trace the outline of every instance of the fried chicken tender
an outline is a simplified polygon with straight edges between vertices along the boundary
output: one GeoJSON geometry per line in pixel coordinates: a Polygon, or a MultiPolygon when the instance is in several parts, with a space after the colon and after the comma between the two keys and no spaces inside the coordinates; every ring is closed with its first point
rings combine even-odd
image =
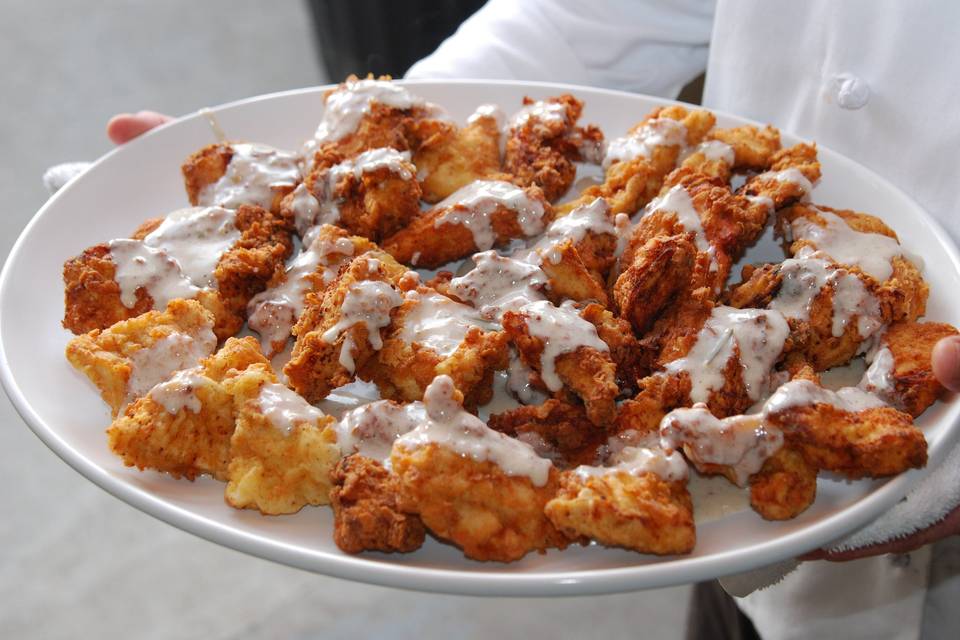
{"type": "Polygon", "coordinates": [[[470,119],[465,127],[459,127],[447,121],[435,119],[423,119],[412,122],[407,129],[414,149],[413,161],[421,178],[422,199],[432,204],[439,202],[470,183],[500,173],[500,128],[497,118],[490,114],[479,113],[470,119]]]}
{"type": "Polygon", "coordinates": [[[511,240],[540,234],[553,218],[553,209],[538,186],[532,186],[522,189],[502,180],[485,180],[471,183],[410,222],[406,227],[385,240],[381,247],[400,262],[426,268],[435,268],[477,252],[506,244],[511,240]]]}
{"type": "Polygon", "coordinates": [[[424,544],[426,529],[418,516],[401,512],[398,508],[398,499],[400,488],[398,478],[386,470],[380,462],[360,455],[351,455],[341,460],[336,466],[332,474],[333,488],[330,495],[334,516],[334,541],[343,552],[354,554],[369,550],[406,553],[414,551],[424,544]]]}
{"type": "Polygon", "coordinates": [[[199,302],[176,299],[169,302],[164,311],[150,311],[136,318],[119,322],[104,330],[94,330],[71,339],[66,348],[67,360],[100,390],[101,396],[110,407],[115,419],[123,406],[141,396],[177,370],[195,366],[199,360],[212,354],[218,342],[213,333],[213,317],[199,302]]]}
{"type": "Polygon", "coordinates": [[[551,298],[556,304],[568,299],[580,302],[596,301],[605,307],[608,303],[608,297],[602,280],[587,267],[572,239],[568,239],[552,250],[558,259],[555,261],[549,258],[544,260],[539,266],[549,279],[548,291],[551,298]]]}
{"type": "Polygon", "coordinates": [[[577,207],[588,204],[598,197],[606,198],[614,215],[620,213],[633,214],[653,198],[660,190],[665,176],[676,167],[681,153],[685,147],[698,145],[716,122],[713,114],[705,110],[690,110],[678,105],[665,107],[657,107],[640,122],[630,129],[625,138],[611,141],[610,145],[614,147],[621,144],[626,145],[626,152],[622,154],[615,151],[605,159],[606,170],[603,183],[586,188],[578,197],[557,207],[557,217],[565,215],[577,207]],[[664,120],[679,123],[679,127],[664,120]],[[666,125],[666,132],[659,131],[666,125]],[[680,135],[670,135],[675,131],[680,135]],[[646,152],[638,152],[639,147],[646,152]]]}
{"type": "Polygon", "coordinates": [[[596,128],[590,128],[586,133],[576,126],[584,104],[569,93],[539,101],[524,97],[524,108],[513,118],[507,137],[502,170],[514,176],[517,184],[527,187],[536,185],[541,188],[546,199],[552,202],[564,194],[570,187],[576,175],[575,161],[581,158],[582,137],[597,139],[599,132],[596,128]]]}
{"type": "Polygon", "coordinates": [[[409,160],[409,154],[401,154],[390,148],[374,148],[352,157],[345,158],[329,153],[322,161],[315,163],[301,187],[293,191],[281,202],[281,211],[286,218],[293,221],[302,236],[310,227],[320,223],[333,223],[346,229],[351,233],[377,242],[405,227],[409,221],[420,213],[421,190],[417,178],[417,169],[409,160]]]}
{"type": "Polygon", "coordinates": [[[728,128],[714,128],[706,134],[706,139],[719,141],[729,145],[734,150],[734,163],[732,167],[733,171],[755,171],[759,172],[767,170],[772,164],[774,155],[781,147],[779,130],[769,125],[761,129],[751,125],[745,125],[740,127],[728,128]]]}
{"type": "Polygon", "coordinates": [[[291,386],[310,402],[319,401],[335,388],[351,382],[381,345],[381,328],[389,324],[391,310],[401,304],[402,298],[397,286],[408,270],[383,251],[369,251],[353,259],[336,280],[320,294],[307,294],[307,305],[293,329],[296,338],[291,358],[283,369],[291,386]]]}
{"type": "Polygon", "coordinates": [[[807,461],[800,452],[789,446],[785,446],[765,461],[759,472],[750,476],[750,503],[753,509],[766,520],[786,520],[795,518],[814,502],[816,495],[818,468],[807,461]]]}
{"type": "Polygon", "coordinates": [[[557,493],[559,472],[552,468],[545,486],[537,487],[527,476],[509,476],[494,462],[478,461],[432,443],[411,450],[395,444],[391,456],[392,471],[399,479],[400,487],[398,505],[401,511],[418,515],[433,534],[462,548],[465,555],[473,560],[508,562],[518,560],[531,551],[545,552],[548,548],[567,546],[568,541],[544,515],[544,506],[557,493]]]}
{"type": "Polygon", "coordinates": [[[518,407],[489,417],[488,425],[495,430],[528,443],[543,457],[548,458],[561,469],[573,468],[581,464],[591,464],[595,462],[598,450],[606,441],[606,430],[599,428],[588,419],[582,406],[548,398],[543,404],[518,407]]]}
{"type": "Polygon", "coordinates": [[[335,435],[328,427],[336,421],[333,417],[323,415],[278,382],[269,365],[252,365],[242,373],[225,381],[224,386],[233,397],[236,419],[235,428],[230,441],[230,459],[225,499],[232,507],[257,509],[264,515],[292,514],[307,505],[324,505],[330,502],[331,472],[341,456],[335,435]],[[288,424],[275,424],[276,415],[265,412],[263,406],[265,398],[268,405],[276,398],[283,402],[288,424]]]}
{"type": "Polygon", "coordinates": [[[244,204],[260,206],[276,214],[280,213],[280,201],[295,188],[302,178],[299,164],[301,159],[299,155],[280,151],[264,145],[235,142],[221,142],[208,145],[190,155],[181,167],[188,199],[193,206],[207,206],[218,205],[232,208],[244,204]]]}
{"type": "Polygon", "coordinates": [[[930,322],[902,322],[891,325],[884,334],[873,362],[861,385],[867,390],[876,394],[889,404],[915,417],[921,414],[938,399],[945,390],[933,373],[931,359],[932,351],[937,342],[943,338],[959,334],[957,329],[947,324],[930,322]]]}
{"type": "MultiPolygon", "coordinates": [[[[216,317],[214,331],[221,340],[237,333],[243,325],[248,301],[265,286],[277,272],[283,270],[284,261],[293,251],[289,228],[281,218],[259,207],[243,205],[236,210],[235,226],[241,233],[240,239],[221,256],[214,272],[217,289],[201,289],[195,298],[216,317]]],[[[102,243],[87,249],[80,255],[64,263],[65,305],[64,327],[76,334],[86,333],[95,329],[104,329],[120,321],[136,317],[155,308],[156,303],[146,287],[137,288],[134,306],[127,307],[121,299],[121,288],[116,279],[116,264],[112,258],[110,244],[102,243]]],[[[141,241],[161,223],[162,219],[148,221],[131,237],[141,241]]]]}
{"type": "Polygon", "coordinates": [[[494,371],[507,369],[508,363],[508,340],[505,332],[470,325],[483,323],[472,308],[450,299],[426,287],[420,287],[415,294],[410,292],[393,314],[391,325],[385,332],[382,349],[360,369],[359,377],[377,383],[382,397],[398,401],[420,401],[428,385],[439,375],[449,375],[464,396],[464,404],[470,412],[491,400],[493,393],[492,384],[494,371]]]}
{"type": "Polygon", "coordinates": [[[552,523],[569,537],[588,537],[608,546],[624,547],[638,552],[663,555],[688,553],[694,549],[696,538],[692,501],[684,481],[665,481],[655,474],[647,472],[636,475],[626,472],[609,472],[598,475],[581,476],[575,471],[566,471],[561,474],[559,493],[545,507],[545,513],[552,523]]]}
{"type": "Polygon", "coordinates": [[[228,480],[231,455],[231,439],[235,425],[234,401],[224,383],[254,365],[269,366],[253,337],[228,339],[221,350],[201,362],[199,368],[181,371],[126,407],[122,414],[107,429],[109,448],[129,466],[166,472],[177,478],[184,477],[191,480],[202,474],[210,474],[218,480],[228,480]]]}
{"type": "Polygon", "coordinates": [[[818,181],[821,175],[821,171],[815,144],[800,143],[791,147],[777,151],[770,156],[770,170],[750,177],[737,193],[752,198],[768,198],[774,211],[808,198],[811,185],[818,181]]]}

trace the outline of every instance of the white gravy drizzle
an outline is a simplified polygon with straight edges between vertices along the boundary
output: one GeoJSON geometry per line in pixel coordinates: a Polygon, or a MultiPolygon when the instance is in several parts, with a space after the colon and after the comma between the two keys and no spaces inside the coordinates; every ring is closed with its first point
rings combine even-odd
{"type": "MultiPolygon", "coordinates": [[[[360,281],[350,285],[340,309],[341,318],[322,335],[322,339],[332,345],[343,332],[359,323],[365,326],[369,342],[374,350],[379,350],[383,345],[380,330],[390,324],[390,311],[401,304],[403,299],[399,292],[389,283],[378,281],[360,281]]],[[[355,372],[355,364],[353,352],[356,347],[351,334],[347,334],[342,345],[339,360],[340,364],[350,372],[355,372]]]]}
{"type": "Polygon", "coordinates": [[[755,179],[762,180],[774,180],[778,182],[792,183],[800,187],[802,191],[802,199],[808,199],[813,189],[813,185],[810,181],[800,170],[795,167],[790,168],[778,171],[770,171],[757,175],[755,179]]]}
{"type": "Polygon", "coordinates": [[[620,161],[629,161],[639,157],[650,158],[655,148],[659,146],[677,146],[685,149],[687,132],[686,127],[679,121],[669,118],[656,118],[649,121],[632,133],[626,136],[614,139],[608,143],[603,163],[605,169],[615,162],[620,161]]]}
{"type": "Polygon", "coordinates": [[[708,140],[702,142],[695,146],[684,150],[679,159],[680,162],[697,153],[702,153],[708,161],[721,161],[732,168],[735,162],[735,153],[733,147],[728,144],[718,140],[708,140]]]}
{"type": "Polygon", "coordinates": [[[506,122],[506,116],[503,110],[497,104],[484,104],[477,107],[473,114],[467,118],[467,124],[472,124],[480,119],[489,118],[494,121],[498,130],[502,130],[506,122]]]}
{"type": "Polygon", "coordinates": [[[555,306],[547,300],[529,303],[519,310],[526,318],[526,325],[530,335],[542,340],[544,347],[541,356],[541,378],[550,391],[559,391],[564,385],[556,371],[555,361],[558,356],[575,351],[581,347],[589,347],[602,352],[609,352],[609,346],[600,339],[595,326],[581,317],[579,311],[571,300],[564,301],[560,307],[555,306]]]}
{"type": "Polygon", "coordinates": [[[598,235],[607,234],[618,237],[618,229],[610,219],[609,215],[610,207],[604,198],[596,198],[593,202],[577,207],[568,214],[556,219],[549,225],[541,238],[530,249],[555,265],[561,261],[559,250],[560,245],[569,240],[576,244],[583,241],[589,232],[598,235]]]}
{"type": "Polygon", "coordinates": [[[410,450],[433,444],[479,462],[489,461],[497,465],[507,476],[527,476],[535,486],[541,487],[546,484],[552,464],[549,460],[539,457],[530,445],[491,429],[480,419],[465,411],[454,397],[455,387],[450,376],[442,375],[435,378],[425,391],[423,403],[427,419],[414,429],[397,439],[394,446],[410,450]]]}
{"type": "Polygon", "coordinates": [[[459,298],[469,302],[478,310],[481,317],[487,320],[499,321],[505,311],[511,310],[515,311],[529,302],[546,299],[542,291],[549,280],[546,275],[538,266],[522,261],[502,256],[491,250],[474,254],[472,257],[475,267],[464,275],[450,280],[450,291],[459,298]]]}
{"type": "MultiPolygon", "coordinates": [[[[264,353],[273,352],[272,344],[285,341],[290,337],[292,328],[303,312],[306,294],[312,289],[311,277],[320,266],[338,265],[354,253],[354,244],[347,238],[332,239],[316,237],[297,257],[286,270],[285,278],[281,283],[258,294],[251,299],[247,306],[249,327],[260,335],[264,353]]],[[[336,268],[326,268],[322,275],[324,284],[329,284],[336,277],[336,268]]]]}
{"type": "Polygon", "coordinates": [[[873,355],[872,361],[858,384],[858,388],[879,398],[890,405],[898,406],[899,402],[896,393],[896,387],[893,375],[895,364],[894,356],[888,347],[883,344],[873,355]]]}
{"type": "Polygon", "coordinates": [[[866,409],[887,406],[880,398],[862,389],[854,387],[844,387],[835,391],[824,388],[809,380],[801,379],[796,379],[781,385],[764,404],[763,415],[767,417],[784,411],[788,409],[819,404],[826,404],[848,412],[858,412],[866,409]]]}
{"type": "Polygon", "coordinates": [[[427,415],[422,401],[402,404],[387,400],[380,400],[356,408],[346,412],[334,426],[342,455],[346,456],[356,453],[387,464],[394,441],[400,436],[409,432],[427,421],[427,415]]]}
{"type": "Polygon", "coordinates": [[[400,338],[409,345],[416,343],[430,349],[443,358],[451,356],[459,347],[471,327],[477,326],[484,330],[497,329],[496,325],[484,322],[475,309],[434,292],[407,291],[405,299],[416,303],[404,316],[400,338]]]}
{"type": "Polygon", "coordinates": [[[688,467],[681,454],[676,451],[668,451],[658,448],[628,446],[619,451],[614,459],[614,463],[609,466],[598,466],[580,465],[573,471],[583,480],[595,477],[618,473],[625,473],[637,476],[647,473],[653,473],[668,482],[682,481],[688,478],[688,467]]]}
{"type": "Polygon", "coordinates": [[[325,416],[321,410],[311,405],[300,395],[284,385],[275,383],[267,383],[261,389],[256,402],[259,409],[271,424],[285,435],[289,436],[297,425],[305,423],[316,426],[317,421],[325,416]]]}
{"type": "Polygon", "coordinates": [[[892,259],[904,254],[896,239],[880,234],[859,232],[850,227],[842,218],[831,212],[816,210],[818,215],[826,222],[826,226],[822,226],[805,217],[798,217],[791,222],[791,231],[794,239],[810,241],[818,251],[829,256],[838,263],[859,267],[881,283],[890,278],[893,272],[892,259]]]}
{"type": "Polygon", "coordinates": [[[836,267],[804,248],[796,258],[786,260],[782,263],[779,271],[782,281],[779,291],[770,303],[769,308],[780,312],[786,317],[805,321],[809,320],[812,304],[825,287],[832,288],[832,336],[842,337],[851,320],[856,316],[858,333],[862,339],[869,338],[884,326],[879,303],[876,297],[870,293],[862,279],[840,267],[836,267]]]}
{"type": "Polygon", "coordinates": [[[656,198],[647,205],[643,215],[645,216],[657,211],[672,212],[676,214],[679,224],[689,233],[693,233],[695,245],[698,251],[708,253],[711,259],[711,271],[718,269],[715,257],[715,252],[708,239],[702,226],[700,216],[694,205],[689,192],[681,185],[675,185],[665,194],[656,198]]]}
{"type": "Polygon", "coordinates": [[[194,413],[199,414],[202,408],[201,400],[196,394],[196,389],[207,384],[211,384],[210,380],[202,375],[202,368],[198,366],[190,369],[186,369],[176,372],[170,379],[155,386],[149,391],[148,395],[165,409],[167,413],[175,415],[185,408],[194,413]]]}
{"type": "Polygon", "coordinates": [[[543,123],[558,122],[567,125],[567,114],[566,105],[559,103],[543,101],[537,101],[523,107],[512,116],[509,122],[511,129],[523,128],[532,119],[543,123]]]}
{"type": "Polygon", "coordinates": [[[771,373],[789,332],[788,323],[779,311],[752,309],[737,309],[720,305],[713,309],[710,317],[698,334],[696,342],[686,356],[668,363],[665,368],[670,373],[688,372],[691,382],[690,398],[694,402],[707,402],[712,391],[722,388],[724,384],[724,371],[730,358],[734,356],[734,345],[739,346],[739,357],[742,377],[748,396],[755,401],[767,391],[770,381],[771,373]]]}
{"type": "Polygon", "coordinates": [[[117,239],[109,242],[110,256],[115,265],[114,277],[120,288],[120,298],[123,305],[128,308],[133,308],[137,302],[136,291],[142,286],[153,298],[155,309],[165,308],[169,301],[175,299],[193,299],[201,290],[192,284],[180,269],[179,263],[164,250],[148,247],[142,241],[130,239],[117,239]]]}
{"type": "Polygon", "coordinates": [[[436,209],[443,212],[435,219],[434,228],[446,224],[463,226],[470,230],[477,249],[482,251],[490,249],[494,246],[496,239],[490,216],[501,206],[515,213],[517,222],[525,236],[529,237],[542,233],[544,229],[544,208],[541,202],[530,198],[524,190],[508,182],[477,180],[461,188],[436,205],[436,209]]]}
{"type": "Polygon", "coordinates": [[[744,487],[750,475],[757,473],[768,458],[776,453],[783,446],[783,433],[778,429],[766,424],[761,415],[739,415],[721,419],[716,418],[703,403],[697,403],[691,408],[676,409],[667,414],[660,423],[661,446],[668,450],[683,450],[695,464],[716,464],[730,467],[733,471],[738,485],[744,487]]]}
{"type": "Polygon", "coordinates": [[[131,372],[127,384],[126,402],[130,402],[150,391],[154,386],[169,378],[172,373],[181,370],[195,367],[201,359],[213,354],[217,344],[217,339],[212,330],[212,323],[207,323],[194,334],[190,334],[174,331],[145,348],[139,350],[130,356],[131,372]]]}
{"type": "Polygon", "coordinates": [[[424,100],[413,94],[404,87],[393,82],[370,79],[363,79],[346,83],[326,96],[324,113],[315,134],[315,140],[322,142],[336,141],[355,131],[365,115],[370,112],[372,103],[379,103],[398,109],[407,109],[425,105],[424,100]]]}
{"type": "Polygon", "coordinates": [[[301,181],[300,165],[302,158],[299,154],[283,151],[262,144],[234,143],[229,145],[233,152],[224,174],[217,182],[208,185],[198,193],[198,204],[202,206],[220,206],[228,208],[236,208],[243,204],[257,205],[269,210],[272,205],[277,188],[292,187],[301,181]]]}

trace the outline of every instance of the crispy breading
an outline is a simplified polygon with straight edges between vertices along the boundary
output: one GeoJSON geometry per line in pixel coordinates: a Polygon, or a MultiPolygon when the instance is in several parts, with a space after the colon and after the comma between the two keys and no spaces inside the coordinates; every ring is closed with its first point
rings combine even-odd
{"type": "Polygon", "coordinates": [[[230,457],[225,499],[232,507],[257,509],[265,515],[294,514],[306,505],[324,505],[330,502],[331,472],[341,456],[335,435],[328,427],[336,421],[332,416],[323,416],[313,420],[295,420],[291,431],[287,434],[264,414],[259,401],[261,390],[265,385],[277,385],[277,379],[269,365],[253,365],[239,375],[226,380],[224,386],[233,397],[236,420],[230,443],[230,457]]]}
{"type": "Polygon", "coordinates": [[[802,454],[789,446],[785,446],[765,461],[759,472],[750,476],[750,502],[753,509],[766,520],[785,520],[794,518],[804,511],[814,502],[816,495],[818,468],[806,461],[802,454]]]}
{"type": "Polygon", "coordinates": [[[734,152],[733,171],[755,171],[760,172],[769,168],[773,161],[773,154],[780,150],[780,135],[777,129],[769,125],[761,129],[751,125],[745,125],[740,127],[728,128],[714,128],[705,135],[708,140],[718,140],[731,146],[734,152]]]}
{"type": "Polygon", "coordinates": [[[627,321],[617,317],[610,311],[598,304],[588,304],[581,312],[581,316],[596,327],[598,335],[610,350],[610,354],[617,367],[617,378],[619,387],[627,392],[635,388],[638,379],[648,373],[649,355],[636,338],[627,321]]]}
{"type": "Polygon", "coordinates": [[[934,346],[943,338],[959,334],[957,329],[947,324],[930,322],[902,322],[891,325],[883,336],[880,346],[887,348],[892,356],[892,370],[889,374],[889,381],[892,385],[891,389],[879,390],[879,395],[883,400],[914,417],[918,416],[934,403],[945,390],[933,373],[931,357],[934,346]]]}
{"type": "Polygon", "coordinates": [[[689,553],[694,547],[696,539],[692,501],[684,481],[669,482],[650,472],[635,475],[625,472],[610,472],[594,476],[581,476],[575,470],[561,473],[560,489],[556,497],[546,504],[545,513],[554,525],[572,538],[582,536],[593,539],[605,545],[622,547],[643,553],[663,555],[689,553]]]}
{"type": "MultiPolygon", "coordinates": [[[[181,169],[189,202],[195,206],[199,204],[201,193],[204,189],[216,183],[224,176],[235,153],[232,142],[218,142],[206,146],[191,154],[182,165],[181,169]]],[[[275,214],[280,214],[280,201],[295,188],[296,184],[269,185],[273,196],[272,200],[267,208],[275,214]]],[[[247,204],[258,204],[262,206],[267,203],[248,202],[247,204]]]]}
{"type": "Polygon", "coordinates": [[[522,406],[488,417],[488,427],[531,444],[542,457],[547,457],[562,469],[571,468],[581,464],[593,464],[596,460],[598,450],[606,441],[606,430],[596,426],[588,419],[582,406],[553,399],[549,399],[540,405],[522,406]]]}
{"type": "MultiPolygon", "coordinates": [[[[452,212],[463,213],[472,224],[484,224],[477,219],[482,215],[468,209],[459,203],[447,200],[411,220],[405,228],[385,239],[382,245],[384,250],[392,255],[400,262],[426,268],[435,268],[472,254],[477,251],[491,248],[477,246],[474,234],[468,226],[458,221],[450,222],[440,219],[452,212]]],[[[526,237],[518,212],[498,203],[489,216],[489,223],[493,233],[493,246],[501,246],[513,239],[526,237]]],[[[543,205],[542,225],[546,226],[553,219],[553,210],[538,186],[529,186],[524,190],[528,199],[543,205]]]]}
{"type": "Polygon", "coordinates": [[[342,551],[353,554],[368,550],[405,553],[415,551],[424,543],[426,531],[420,518],[414,514],[404,513],[398,509],[399,481],[377,461],[360,455],[351,455],[341,460],[336,466],[332,474],[333,488],[330,494],[334,517],[334,541],[342,551]]]}
{"type": "Polygon", "coordinates": [[[113,417],[117,416],[122,407],[174,372],[166,364],[178,368],[193,367],[199,359],[210,355],[216,346],[216,339],[212,332],[214,317],[197,302],[176,299],[169,302],[164,311],[151,311],[132,319],[119,322],[104,330],[94,330],[71,339],[66,348],[66,359],[78,370],[86,375],[99,390],[104,401],[110,406],[113,417]],[[172,336],[179,340],[160,353],[156,352],[163,340],[172,336]],[[150,369],[149,373],[141,371],[135,382],[138,388],[131,387],[131,380],[137,367],[150,369]],[[142,361],[144,354],[149,354],[149,361],[142,361]]]}
{"type": "Polygon", "coordinates": [[[221,350],[201,362],[199,370],[184,372],[192,375],[164,383],[129,405],[107,430],[109,446],[112,452],[121,457],[126,465],[166,472],[175,477],[193,479],[200,474],[210,474],[221,481],[229,477],[230,452],[235,423],[233,398],[223,383],[255,364],[269,366],[253,337],[240,338],[229,338],[221,350]],[[169,411],[163,401],[162,390],[172,401],[169,411]],[[191,404],[200,411],[194,411],[191,404]]]}
{"type": "MultiPolygon", "coordinates": [[[[201,290],[196,299],[215,316],[215,334],[222,340],[237,333],[243,325],[248,300],[264,288],[276,273],[283,270],[284,261],[293,250],[289,227],[281,218],[259,207],[243,205],[237,209],[235,225],[241,232],[240,240],[222,255],[214,273],[218,290],[201,290]]],[[[115,278],[116,266],[111,258],[109,244],[103,243],[86,249],[81,255],[66,261],[63,270],[65,289],[65,311],[63,326],[77,334],[108,327],[119,321],[133,318],[154,308],[154,300],[142,286],[135,292],[136,300],[132,307],[126,307],[121,300],[121,289],[115,278]]],[[[141,240],[146,234],[143,227],[132,238],[141,240]]],[[[149,221],[147,229],[155,228],[157,221],[149,221]]]]}
{"type": "Polygon", "coordinates": [[[697,250],[686,234],[669,236],[654,236],[638,247],[628,261],[622,261],[624,267],[615,281],[612,291],[612,300],[620,316],[628,320],[636,332],[641,335],[647,332],[658,316],[678,297],[686,293],[696,264],[697,250]]]}
{"type": "Polygon", "coordinates": [[[791,147],[777,151],[771,155],[769,171],[750,177],[738,192],[748,197],[769,198],[773,209],[777,210],[805,199],[809,195],[805,186],[798,181],[778,179],[777,172],[795,168],[811,184],[817,182],[822,174],[815,144],[799,143],[791,147]]]}
{"type": "Polygon", "coordinates": [[[392,472],[399,478],[400,486],[398,505],[401,511],[419,515],[425,525],[433,534],[462,548],[466,556],[474,560],[507,562],[518,560],[531,551],[545,552],[548,548],[565,547],[568,543],[566,537],[554,528],[543,512],[544,506],[556,493],[558,485],[558,472],[551,468],[548,480],[544,486],[538,488],[528,477],[506,475],[495,462],[475,460],[432,443],[410,450],[395,444],[391,456],[392,472]]]}
{"type": "Polygon", "coordinates": [[[539,266],[549,279],[548,293],[555,304],[567,299],[581,302],[596,301],[605,306],[608,304],[607,294],[602,280],[587,267],[582,258],[572,239],[567,239],[552,251],[559,259],[555,261],[549,258],[543,260],[539,266]]]}
{"type": "Polygon", "coordinates": [[[323,338],[324,333],[339,323],[342,317],[341,309],[352,285],[364,282],[384,282],[394,288],[408,270],[383,251],[370,251],[354,258],[340,274],[337,280],[321,293],[308,293],[306,306],[293,330],[296,339],[291,358],[283,369],[291,386],[310,402],[320,401],[334,388],[351,382],[356,374],[376,352],[370,342],[366,322],[360,319],[339,333],[331,343],[323,338]],[[352,372],[341,363],[341,350],[352,344],[351,358],[355,364],[352,372]]]}
{"type": "Polygon", "coordinates": [[[421,178],[422,199],[430,203],[437,203],[469,183],[495,174],[500,171],[500,129],[496,118],[491,115],[478,115],[469,121],[465,127],[459,127],[447,121],[434,119],[415,120],[408,128],[408,133],[411,137],[414,150],[413,161],[421,178]]]}

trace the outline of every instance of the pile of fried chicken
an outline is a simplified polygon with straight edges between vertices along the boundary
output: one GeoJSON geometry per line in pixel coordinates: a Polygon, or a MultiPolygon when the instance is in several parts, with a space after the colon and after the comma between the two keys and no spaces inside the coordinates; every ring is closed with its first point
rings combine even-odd
{"type": "Polygon", "coordinates": [[[531,552],[591,542],[653,554],[684,554],[694,549],[697,534],[688,482],[692,474],[719,475],[748,491],[752,508],[765,520],[793,519],[813,503],[821,469],[851,479],[889,476],[926,465],[927,443],[914,421],[943,391],[931,371],[931,348],[955,328],[922,320],[929,288],[892,229],[874,215],[812,203],[812,190],[822,175],[815,144],[783,146],[773,126],[718,128],[711,112],[676,105],[656,108],[616,139],[579,122],[584,104],[572,95],[525,100],[509,120],[494,105],[483,105],[462,125],[390,78],[351,78],[326,93],[319,130],[299,154],[245,142],[221,140],[192,154],[182,167],[190,208],[145,222],[131,236],[90,247],[64,264],[65,327],[76,335],[66,349],[67,360],[93,382],[112,411],[108,446],[125,464],[192,480],[204,473],[224,482],[227,503],[271,515],[292,514],[309,505],[332,505],[336,545],[346,552],[414,552],[430,534],[477,560],[514,561],[531,552]],[[782,263],[745,265],[736,284],[730,271],[770,224],[784,244],[782,263]],[[381,399],[331,416],[314,406],[357,380],[375,385],[381,399]],[[820,374],[863,357],[868,366],[859,385],[832,390],[821,385],[820,374]],[[581,190],[573,187],[580,169],[594,165],[603,176],[581,190]]]}

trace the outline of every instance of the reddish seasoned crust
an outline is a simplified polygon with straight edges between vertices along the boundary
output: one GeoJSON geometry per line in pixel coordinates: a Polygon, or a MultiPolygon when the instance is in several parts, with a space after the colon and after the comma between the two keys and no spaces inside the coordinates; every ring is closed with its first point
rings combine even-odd
{"type": "Polygon", "coordinates": [[[552,523],[570,538],[587,537],[607,546],[621,547],[644,553],[663,555],[688,553],[693,550],[696,540],[692,500],[686,486],[686,481],[667,482],[651,472],[634,475],[622,472],[584,478],[571,470],[561,473],[560,489],[555,498],[545,505],[545,513],[552,523]]]}
{"type": "Polygon", "coordinates": [[[933,373],[931,358],[933,348],[941,339],[959,334],[957,329],[947,324],[930,322],[904,322],[891,325],[883,336],[882,345],[888,348],[893,356],[894,364],[892,375],[894,390],[889,396],[885,395],[884,399],[914,417],[918,416],[937,400],[945,390],[933,373]]]}
{"type": "MultiPolygon", "coordinates": [[[[243,324],[249,299],[264,288],[277,272],[283,270],[285,258],[293,251],[289,227],[281,218],[259,207],[243,205],[237,209],[236,226],[242,233],[238,242],[223,254],[214,273],[219,290],[202,292],[197,298],[216,318],[214,333],[222,340],[238,332],[243,324]]],[[[132,309],[122,305],[120,286],[115,279],[115,267],[107,244],[98,244],[84,251],[81,255],[66,261],[63,271],[65,287],[65,312],[63,326],[76,334],[106,328],[119,321],[130,319],[154,308],[154,300],[143,287],[135,291],[136,301],[132,309]]],[[[158,226],[162,218],[145,222],[134,235],[134,239],[141,239],[158,226]]]]}
{"type": "Polygon", "coordinates": [[[800,452],[786,445],[766,461],[760,471],[750,477],[750,500],[752,508],[766,520],[786,520],[794,518],[804,511],[814,502],[816,494],[818,468],[807,461],[800,452]]]}
{"type": "Polygon", "coordinates": [[[569,540],[556,529],[544,515],[544,505],[557,493],[559,472],[552,468],[545,486],[537,487],[527,476],[508,476],[494,462],[486,461],[480,462],[433,444],[411,450],[395,446],[391,455],[392,468],[400,483],[398,506],[401,511],[419,515],[426,527],[436,536],[460,546],[467,557],[475,560],[507,562],[518,560],[531,551],[545,552],[549,548],[564,548],[569,540]]]}
{"type": "Polygon", "coordinates": [[[628,322],[615,316],[612,312],[597,304],[588,304],[581,312],[581,316],[596,327],[598,336],[609,347],[611,356],[617,367],[617,381],[620,388],[626,391],[633,390],[638,379],[649,373],[648,363],[650,356],[634,335],[628,322]]]}
{"type": "Polygon", "coordinates": [[[500,170],[500,158],[499,141],[501,134],[495,117],[483,116],[474,119],[462,128],[448,121],[433,119],[412,120],[408,125],[407,132],[414,150],[413,161],[422,177],[421,184],[424,201],[435,204],[471,182],[497,174],[500,170]]]}
{"type": "Polygon", "coordinates": [[[426,530],[418,515],[400,512],[398,505],[399,482],[397,477],[389,473],[380,462],[360,455],[351,455],[339,462],[331,473],[333,485],[330,495],[334,516],[334,541],[342,551],[354,554],[369,550],[406,553],[414,551],[424,544],[426,530]]]}
{"type": "MultiPolygon", "coordinates": [[[[479,250],[470,229],[463,225],[437,221],[448,211],[448,207],[436,207],[412,219],[406,227],[384,240],[382,248],[400,262],[426,268],[435,268],[472,254],[479,250]]],[[[523,238],[525,234],[517,219],[517,213],[505,207],[499,206],[489,216],[495,239],[494,246],[500,246],[516,238],[523,238]]],[[[545,228],[553,220],[553,210],[538,186],[529,186],[524,189],[528,198],[541,203],[544,209],[542,221],[545,228]]]]}
{"type": "Polygon", "coordinates": [[[606,430],[598,427],[589,421],[582,406],[548,398],[542,405],[521,406],[489,417],[488,424],[492,429],[513,437],[525,434],[536,434],[547,445],[551,460],[562,468],[571,468],[581,464],[592,464],[596,463],[597,449],[606,442],[606,430]]]}
{"type": "Polygon", "coordinates": [[[191,154],[182,165],[181,169],[189,202],[194,206],[198,205],[200,192],[207,186],[215,183],[225,174],[230,161],[233,155],[233,150],[229,143],[222,142],[208,145],[191,154]]]}
{"type": "Polygon", "coordinates": [[[659,315],[679,296],[685,293],[694,270],[697,252],[696,248],[689,238],[684,235],[654,236],[638,247],[632,256],[622,262],[625,267],[615,281],[612,291],[613,303],[621,318],[628,320],[639,335],[646,333],[659,315]]]}
{"type": "Polygon", "coordinates": [[[602,276],[594,273],[587,267],[578,250],[570,238],[553,250],[560,258],[556,263],[549,258],[543,260],[540,266],[549,279],[548,293],[552,301],[557,304],[567,299],[581,302],[596,301],[605,306],[608,304],[608,297],[604,286],[602,276]]]}

